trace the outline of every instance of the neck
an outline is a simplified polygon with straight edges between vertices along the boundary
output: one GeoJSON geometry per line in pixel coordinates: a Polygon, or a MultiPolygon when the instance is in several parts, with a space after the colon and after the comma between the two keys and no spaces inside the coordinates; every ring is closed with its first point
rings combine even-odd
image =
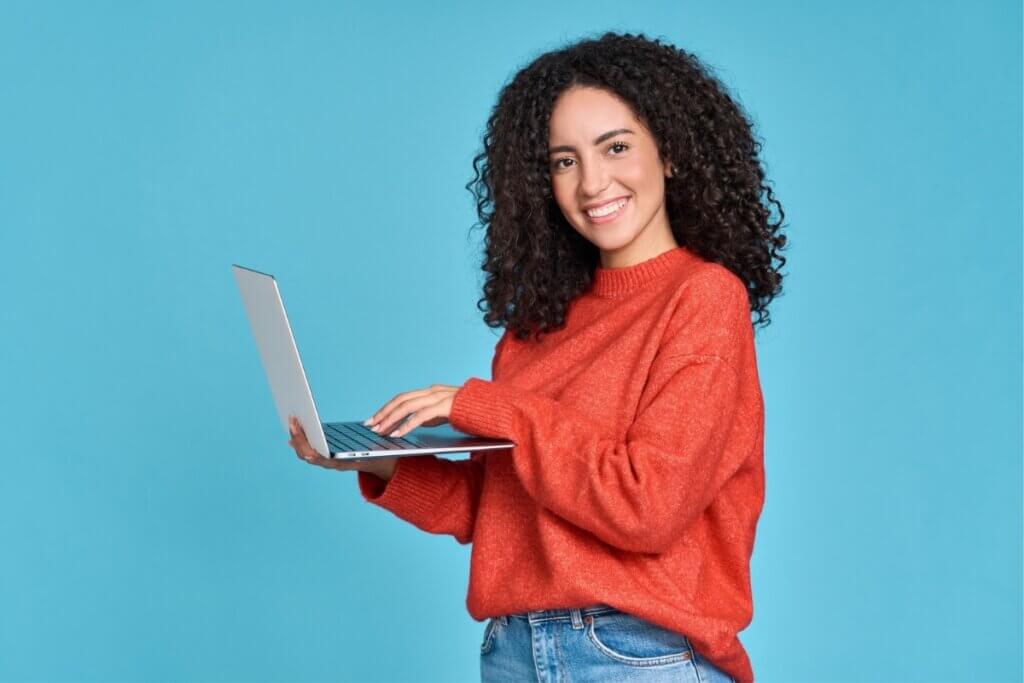
{"type": "Polygon", "coordinates": [[[617,249],[611,250],[600,249],[601,268],[624,268],[640,263],[679,246],[675,239],[663,203],[660,209],[633,241],[617,249]]]}

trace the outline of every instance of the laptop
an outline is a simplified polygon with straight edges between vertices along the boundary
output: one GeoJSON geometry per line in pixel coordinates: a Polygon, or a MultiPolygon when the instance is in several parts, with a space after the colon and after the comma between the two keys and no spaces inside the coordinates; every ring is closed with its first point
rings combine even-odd
{"type": "Polygon", "coordinates": [[[356,461],[385,457],[397,457],[428,454],[469,452],[511,448],[516,442],[475,436],[458,431],[448,424],[432,427],[419,426],[402,437],[391,438],[374,432],[359,421],[321,423],[275,279],[272,275],[234,264],[232,268],[236,279],[282,426],[289,434],[289,415],[297,416],[312,448],[324,457],[356,461]]]}

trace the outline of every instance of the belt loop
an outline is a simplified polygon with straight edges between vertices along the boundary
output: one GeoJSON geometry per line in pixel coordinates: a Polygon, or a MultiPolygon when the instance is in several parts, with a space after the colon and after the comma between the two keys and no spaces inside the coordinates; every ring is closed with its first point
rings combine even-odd
{"type": "Polygon", "coordinates": [[[500,618],[502,625],[507,626],[508,622],[508,616],[505,615],[501,615],[500,618]]]}
{"type": "Polygon", "coordinates": [[[573,629],[577,630],[583,628],[583,622],[580,608],[571,608],[570,610],[572,625],[573,629]]]}

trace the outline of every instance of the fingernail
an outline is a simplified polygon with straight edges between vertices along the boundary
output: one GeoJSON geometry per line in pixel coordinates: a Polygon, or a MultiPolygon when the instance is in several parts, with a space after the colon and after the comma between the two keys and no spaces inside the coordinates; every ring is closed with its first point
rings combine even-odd
{"type": "Polygon", "coordinates": [[[372,420],[372,418],[366,418],[368,419],[364,420],[362,424],[365,426],[369,426],[371,424],[372,420]]]}

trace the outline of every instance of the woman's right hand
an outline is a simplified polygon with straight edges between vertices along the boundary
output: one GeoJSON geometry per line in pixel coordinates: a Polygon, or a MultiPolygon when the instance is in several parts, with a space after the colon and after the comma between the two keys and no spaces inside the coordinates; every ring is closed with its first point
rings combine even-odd
{"type": "Polygon", "coordinates": [[[310,445],[301,425],[295,416],[290,416],[289,420],[291,437],[288,443],[295,451],[298,457],[308,462],[328,469],[364,471],[375,475],[386,481],[392,477],[398,458],[375,458],[368,460],[349,462],[342,460],[326,458],[317,453],[310,445]]]}

